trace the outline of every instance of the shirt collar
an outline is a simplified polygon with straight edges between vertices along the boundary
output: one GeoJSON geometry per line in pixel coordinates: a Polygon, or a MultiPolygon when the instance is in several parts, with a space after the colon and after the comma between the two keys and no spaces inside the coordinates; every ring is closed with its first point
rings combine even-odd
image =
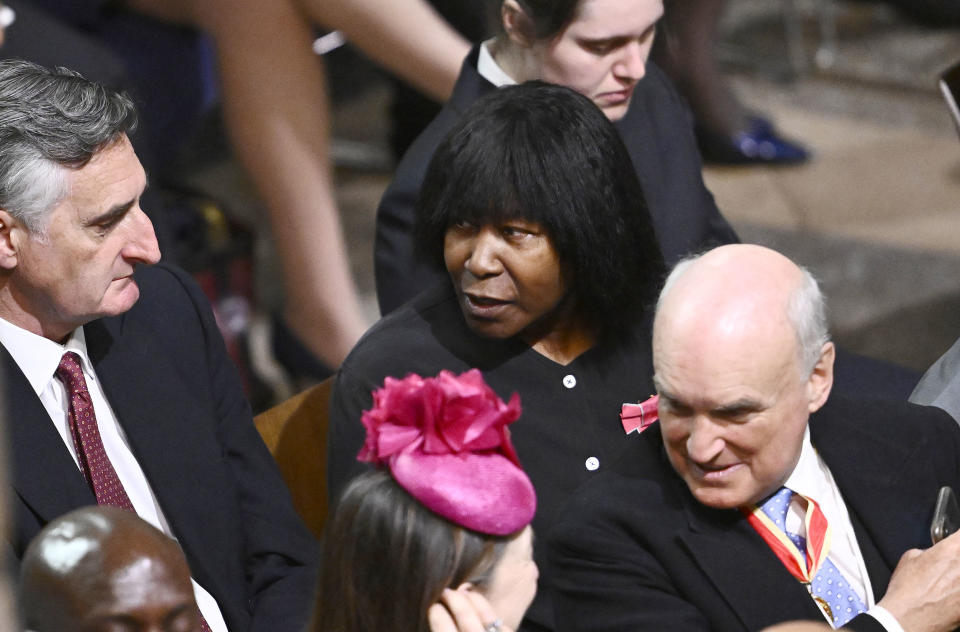
{"type": "Polygon", "coordinates": [[[68,338],[65,344],[61,344],[30,332],[0,318],[0,340],[27,379],[38,396],[44,391],[54,376],[61,359],[65,352],[72,351],[79,355],[85,373],[92,374],[92,367],[88,357],[84,331],[82,327],[75,329],[68,338]]]}
{"type": "Polygon", "coordinates": [[[497,87],[502,87],[517,84],[516,80],[509,76],[497,63],[490,52],[489,45],[495,40],[491,39],[486,41],[481,44],[477,63],[477,71],[482,77],[497,87]]]}
{"type": "Polygon", "coordinates": [[[825,465],[812,445],[808,426],[805,431],[800,456],[794,469],[783,485],[806,498],[811,498],[819,503],[823,502],[825,495],[829,493],[829,484],[828,471],[825,465]]]}

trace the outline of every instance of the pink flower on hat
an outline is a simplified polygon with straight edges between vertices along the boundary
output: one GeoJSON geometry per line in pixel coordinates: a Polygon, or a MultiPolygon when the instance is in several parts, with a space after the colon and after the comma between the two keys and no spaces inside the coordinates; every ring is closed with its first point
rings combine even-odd
{"type": "Polygon", "coordinates": [[[458,376],[445,370],[433,379],[411,374],[402,379],[386,378],[384,386],[373,393],[374,407],[363,413],[362,420],[367,432],[366,442],[358,455],[358,460],[388,467],[395,480],[426,507],[457,524],[482,533],[505,535],[515,532],[530,522],[535,512],[536,501],[532,483],[523,471],[506,427],[520,416],[520,397],[515,393],[505,404],[484,381],[479,370],[473,369],[458,376]]]}
{"type": "Polygon", "coordinates": [[[436,378],[423,378],[412,373],[400,380],[387,376],[384,387],[373,393],[374,407],[363,413],[362,421],[367,431],[366,443],[357,458],[361,461],[381,464],[400,452],[417,450],[434,455],[497,450],[519,466],[519,460],[510,441],[507,426],[520,416],[519,394],[514,393],[506,405],[485,382],[479,370],[473,369],[458,376],[444,369],[436,378]]]}

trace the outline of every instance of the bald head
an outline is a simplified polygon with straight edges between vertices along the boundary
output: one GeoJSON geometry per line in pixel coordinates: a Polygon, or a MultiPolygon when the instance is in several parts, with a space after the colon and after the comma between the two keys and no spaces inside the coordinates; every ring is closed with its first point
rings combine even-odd
{"type": "Polygon", "coordinates": [[[685,328],[710,336],[716,334],[727,335],[760,330],[767,335],[786,325],[791,328],[798,344],[798,354],[804,371],[812,367],[829,337],[826,326],[824,302],[816,281],[809,273],[778,252],[761,246],[741,244],[718,247],[698,257],[686,260],[677,265],[666,281],[658,303],[656,321],[661,328],[669,325],[672,332],[685,328]]]}
{"type": "Polygon", "coordinates": [[[721,247],[679,265],[667,280],[659,302],[654,327],[654,378],[660,397],[659,412],[664,443],[672,464],[698,500],[713,507],[732,508],[758,501],[781,486],[797,462],[809,414],[824,404],[832,384],[833,346],[827,339],[821,294],[811,276],[787,258],[767,248],[740,244],[721,247]]]}
{"type": "Polygon", "coordinates": [[[22,607],[26,624],[34,632],[106,631],[119,623],[150,631],[184,630],[199,631],[199,618],[186,561],[177,543],[132,513],[112,507],[86,507],[66,514],[46,526],[31,543],[25,553],[21,567],[21,585],[22,607]]]}

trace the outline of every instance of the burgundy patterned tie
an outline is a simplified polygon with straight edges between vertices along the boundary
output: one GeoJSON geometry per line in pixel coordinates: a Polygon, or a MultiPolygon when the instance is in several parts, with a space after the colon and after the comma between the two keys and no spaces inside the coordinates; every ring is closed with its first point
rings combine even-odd
{"type": "Polygon", "coordinates": [[[74,444],[82,472],[87,482],[93,489],[98,505],[108,505],[134,511],[133,506],[118,477],[116,472],[105,451],[99,431],[90,396],[82,371],[79,355],[68,351],[62,358],[56,374],[67,388],[69,400],[69,423],[74,444]]]}
{"type": "MultiPolygon", "coordinates": [[[[79,356],[73,352],[66,352],[61,360],[56,375],[67,388],[69,400],[69,424],[75,448],[84,478],[93,489],[98,505],[109,505],[136,512],[117,474],[104,449],[90,395],[83,375],[79,356]]],[[[211,632],[210,626],[200,613],[200,625],[202,632],[211,632]]]]}

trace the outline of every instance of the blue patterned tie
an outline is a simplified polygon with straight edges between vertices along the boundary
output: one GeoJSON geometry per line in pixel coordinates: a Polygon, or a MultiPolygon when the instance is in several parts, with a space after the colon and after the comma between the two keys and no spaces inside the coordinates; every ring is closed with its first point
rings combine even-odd
{"type": "MultiPolygon", "coordinates": [[[[841,627],[853,618],[868,609],[846,579],[828,557],[817,572],[810,587],[811,594],[827,605],[834,629],[841,627]]],[[[806,542],[803,537],[787,531],[785,524],[786,515],[794,492],[784,486],[761,506],[762,510],[802,553],[806,550],[806,542]]]]}

